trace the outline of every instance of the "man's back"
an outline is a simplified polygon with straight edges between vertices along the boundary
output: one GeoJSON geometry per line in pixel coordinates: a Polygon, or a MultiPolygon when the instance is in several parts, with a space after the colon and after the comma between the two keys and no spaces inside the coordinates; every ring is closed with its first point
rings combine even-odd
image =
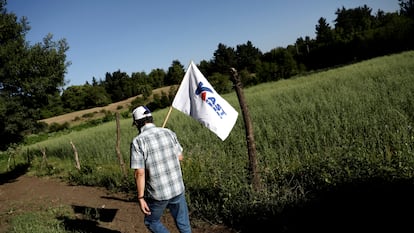
{"type": "Polygon", "coordinates": [[[148,195],[153,198],[159,200],[165,200],[180,194],[184,191],[184,184],[182,178],[180,163],[178,157],[182,152],[182,148],[177,139],[175,133],[168,129],[157,127],[154,124],[150,123],[141,128],[142,132],[133,140],[133,146],[136,152],[136,158],[131,161],[134,168],[145,168],[146,174],[146,183],[148,195]]]}

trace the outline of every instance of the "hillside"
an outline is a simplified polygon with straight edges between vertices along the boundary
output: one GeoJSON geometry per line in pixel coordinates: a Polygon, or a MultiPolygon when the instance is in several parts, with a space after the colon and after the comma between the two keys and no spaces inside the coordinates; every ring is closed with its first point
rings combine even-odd
{"type": "MultiPolygon", "coordinates": [[[[171,114],[168,127],[175,131],[185,152],[186,157],[182,167],[190,209],[194,215],[212,222],[222,222],[229,226],[237,228],[238,232],[267,232],[263,228],[272,229],[276,232],[302,232],[313,230],[320,232],[351,231],[358,229],[369,232],[375,229],[395,232],[410,226],[410,220],[405,213],[414,207],[413,199],[414,149],[413,113],[414,109],[414,52],[409,52],[382,57],[300,77],[261,84],[244,89],[254,129],[254,136],[258,158],[258,169],[264,190],[255,193],[251,188],[249,162],[246,149],[245,130],[241,116],[227,139],[222,142],[210,131],[184,114],[171,114]]],[[[74,183],[92,186],[118,187],[135,192],[133,176],[131,174],[125,188],[115,149],[117,140],[114,124],[110,123],[62,134],[53,135],[46,140],[22,148],[21,162],[33,157],[29,170],[41,174],[71,179],[74,183]],[[75,144],[85,172],[77,172],[73,164],[73,151],[69,142],[75,144]],[[45,171],[40,149],[45,148],[50,169],[45,171]]],[[[136,136],[137,130],[131,126],[131,119],[121,119],[119,148],[122,155],[128,160],[131,139],[136,136]]],[[[222,96],[233,106],[237,106],[237,96],[233,93],[222,96]]],[[[161,119],[169,109],[154,112],[154,117],[161,119]]]]}
{"type": "MultiPolygon", "coordinates": [[[[77,111],[57,116],[41,120],[41,122],[44,122],[50,125],[51,123],[63,124],[67,122],[71,125],[76,125],[86,121],[94,119],[98,119],[104,116],[106,111],[107,112],[109,111],[114,113],[118,111],[127,111],[131,105],[131,102],[142,95],[131,97],[125,100],[113,103],[103,107],[98,107],[77,111]]],[[[154,89],[151,94],[159,94],[163,92],[169,92],[170,86],[154,89]]],[[[152,96],[149,97],[152,98],[152,96]]]]}

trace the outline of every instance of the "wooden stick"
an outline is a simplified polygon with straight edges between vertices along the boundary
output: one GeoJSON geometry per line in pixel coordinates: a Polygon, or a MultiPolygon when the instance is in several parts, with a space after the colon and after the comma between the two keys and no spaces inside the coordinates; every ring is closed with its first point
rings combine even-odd
{"type": "Polygon", "coordinates": [[[262,188],[260,176],[260,172],[258,170],[258,165],[256,153],[256,148],[253,129],[252,121],[249,112],[247,104],[245,99],[241,81],[235,68],[231,68],[232,75],[232,79],[239,101],[244,120],[246,136],[246,140],[248,149],[249,163],[249,168],[252,185],[255,191],[259,191],[263,189],[262,188]]]}
{"type": "Polygon", "coordinates": [[[79,170],[81,169],[81,168],[80,164],[77,150],[73,142],[72,141],[71,139],[70,142],[70,143],[74,152],[75,161],[76,163],[75,167],[79,170]]]}
{"type": "Polygon", "coordinates": [[[42,169],[44,164],[45,164],[47,168],[47,164],[46,149],[44,148],[42,148],[40,149],[43,156],[42,155],[42,160],[41,167],[42,169]]]}
{"type": "Polygon", "coordinates": [[[124,176],[125,181],[127,177],[127,173],[124,161],[121,153],[120,144],[121,133],[120,130],[120,116],[119,112],[116,112],[116,128],[117,134],[116,147],[116,151],[119,162],[124,176]]]}
{"type": "Polygon", "coordinates": [[[164,128],[168,120],[172,110],[172,106],[170,106],[169,110],[166,117],[162,126],[162,128],[164,128]]]}

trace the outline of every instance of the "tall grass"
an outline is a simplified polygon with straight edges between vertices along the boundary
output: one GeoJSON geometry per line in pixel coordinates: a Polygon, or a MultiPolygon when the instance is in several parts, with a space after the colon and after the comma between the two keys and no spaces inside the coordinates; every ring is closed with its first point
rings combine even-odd
{"type": "MultiPolygon", "coordinates": [[[[171,114],[166,126],[175,131],[184,148],[186,159],[182,166],[190,208],[193,215],[219,222],[224,221],[232,225],[241,224],[250,216],[273,216],[287,207],[312,199],[319,191],[332,189],[342,184],[377,178],[385,180],[400,179],[412,179],[414,175],[414,52],[405,52],[314,74],[276,82],[261,84],[244,90],[253,123],[261,181],[264,188],[259,194],[252,191],[248,171],[248,159],[243,121],[241,113],[232,132],[224,142],[193,119],[175,110],[171,114]]],[[[24,157],[30,158],[36,173],[44,173],[44,168],[40,169],[42,160],[40,149],[45,147],[48,160],[47,175],[56,175],[81,184],[98,185],[127,190],[134,192],[135,188],[131,172],[127,181],[123,180],[115,151],[116,128],[115,121],[96,127],[50,139],[25,148],[24,157]],[[70,140],[76,145],[83,169],[80,173],[74,167],[73,153],[70,140]]],[[[121,151],[125,161],[129,163],[129,143],[138,132],[131,125],[131,120],[123,119],[121,123],[121,151]]],[[[167,113],[166,109],[154,112],[155,123],[161,126],[167,113]]],[[[240,109],[236,94],[223,95],[235,109],[240,109]]]]}

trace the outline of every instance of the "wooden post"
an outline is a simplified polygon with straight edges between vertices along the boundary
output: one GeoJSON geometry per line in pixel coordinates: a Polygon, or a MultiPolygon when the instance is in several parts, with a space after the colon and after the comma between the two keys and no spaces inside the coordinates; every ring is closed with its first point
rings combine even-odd
{"type": "Polygon", "coordinates": [[[42,159],[41,168],[43,168],[44,163],[47,168],[48,163],[47,165],[46,149],[45,148],[41,148],[40,150],[42,154],[42,159]]]}
{"type": "Polygon", "coordinates": [[[245,126],[246,138],[249,160],[249,168],[252,185],[255,191],[261,190],[260,175],[257,168],[257,164],[256,147],[254,138],[253,127],[251,119],[249,113],[247,105],[242,88],[241,81],[235,68],[231,68],[232,75],[232,79],[239,101],[240,106],[241,108],[245,126]]]}
{"type": "Polygon", "coordinates": [[[122,171],[125,179],[127,178],[127,172],[126,170],[124,161],[121,153],[120,146],[120,140],[121,136],[120,129],[120,116],[119,112],[116,112],[116,120],[117,136],[116,147],[116,151],[121,168],[122,171]]]}
{"type": "MultiPolygon", "coordinates": [[[[20,151],[21,147],[13,145],[9,147],[6,152],[7,153],[9,154],[7,169],[7,171],[10,171],[11,169],[11,165],[10,165],[12,158],[13,160],[13,167],[16,167],[16,155],[20,154],[20,151]]],[[[28,161],[28,164],[30,164],[30,161],[28,161]]],[[[27,155],[30,153],[26,153],[27,155]]]]}
{"type": "Polygon", "coordinates": [[[81,166],[80,164],[77,150],[73,142],[72,141],[71,139],[70,143],[74,152],[75,162],[76,162],[75,166],[79,171],[81,170],[81,166]]]}
{"type": "Polygon", "coordinates": [[[12,152],[10,152],[8,160],[7,171],[8,171],[12,170],[10,168],[10,164],[12,157],[13,159],[14,164],[13,162],[15,168],[16,166],[14,151],[12,152]]]}

